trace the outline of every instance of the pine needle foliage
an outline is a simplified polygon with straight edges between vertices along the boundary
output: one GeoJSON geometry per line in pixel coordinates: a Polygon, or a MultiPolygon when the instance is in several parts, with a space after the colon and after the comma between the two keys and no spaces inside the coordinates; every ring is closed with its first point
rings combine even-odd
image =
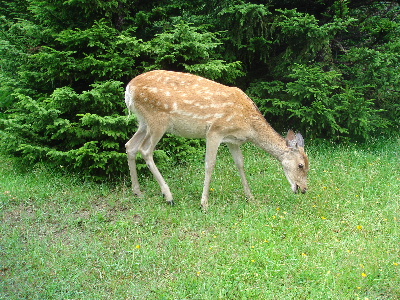
{"type": "MultiPolygon", "coordinates": [[[[103,178],[127,172],[124,144],[136,131],[136,119],[129,116],[124,103],[124,87],[133,77],[148,70],[164,69],[194,73],[222,83],[241,87],[253,98],[270,123],[281,132],[291,128],[301,130],[306,137],[322,137],[335,139],[339,141],[365,139],[372,135],[391,134],[398,131],[400,119],[400,55],[400,5],[395,1],[269,1],[267,5],[256,1],[189,1],[185,0],[143,1],[114,0],[108,1],[69,0],[61,2],[46,0],[0,1],[0,145],[2,151],[32,162],[43,161],[76,170],[87,176],[103,178]]],[[[170,158],[183,164],[188,157],[202,147],[202,143],[168,136],[161,142],[156,154],[161,159],[170,158]]]]}

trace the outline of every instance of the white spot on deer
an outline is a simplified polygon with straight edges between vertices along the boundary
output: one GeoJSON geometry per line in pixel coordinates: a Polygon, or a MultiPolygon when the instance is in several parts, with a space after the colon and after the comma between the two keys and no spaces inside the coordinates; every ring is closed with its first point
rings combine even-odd
{"type": "Polygon", "coordinates": [[[232,114],[225,120],[228,122],[230,122],[235,116],[236,115],[232,114]]]}
{"type": "Polygon", "coordinates": [[[207,109],[210,107],[207,105],[202,105],[198,103],[195,103],[194,106],[199,108],[202,109],[207,109]]]}
{"type": "Polygon", "coordinates": [[[150,92],[155,94],[158,93],[158,88],[156,87],[149,87],[148,89],[150,92]]]}
{"type": "Polygon", "coordinates": [[[194,113],[182,110],[178,110],[174,111],[174,113],[182,116],[197,118],[196,117],[194,114],[194,113]]]}
{"type": "Polygon", "coordinates": [[[186,104],[192,105],[194,102],[193,100],[188,100],[186,99],[182,101],[186,104]]]}
{"type": "Polygon", "coordinates": [[[193,114],[193,118],[200,120],[205,120],[211,118],[212,116],[211,114],[203,115],[199,114],[195,114],[194,116],[193,114]]]}
{"type": "Polygon", "coordinates": [[[219,108],[223,107],[223,105],[218,103],[214,103],[209,106],[212,108],[219,108]]]}

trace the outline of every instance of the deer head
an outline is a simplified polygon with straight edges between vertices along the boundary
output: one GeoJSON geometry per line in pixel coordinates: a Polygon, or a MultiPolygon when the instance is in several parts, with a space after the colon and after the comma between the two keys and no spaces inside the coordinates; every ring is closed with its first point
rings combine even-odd
{"type": "Polygon", "coordinates": [[[296,193],[300,191],[304,194],[307,190],[307,176],[309,169],[309,162],[308,157],[304,149],[304,139],[300,133],[295,134],[292,130],[289,130],[286,139],[287,150],[283,156],[282,163],[286,177],[291,185],[292,190],[296,193]]]}

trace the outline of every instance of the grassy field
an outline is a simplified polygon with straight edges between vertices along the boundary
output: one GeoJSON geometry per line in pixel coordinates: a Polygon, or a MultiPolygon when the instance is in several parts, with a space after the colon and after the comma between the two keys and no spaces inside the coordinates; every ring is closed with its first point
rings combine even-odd
{"type": "Polygon", "coordinates": [[[130,191],[128,179],[124,177],[118,185],[95,184],[40,166],[28,171],[21,171],[12,159],[2,158],[0,162],[0,198],[1,202],[0,299],[364,299],[400,299],[400,139],[377,141],[368,146],[353,145],[336,147],[327,143],[311,145],[308,150],[311,161],[309,192],[304,195],[293,195],[279,163],[263,152],[251,146],[244,148],[248,178],[256,200],[247,201],[244,197],[239,177],[226,148],[221,148],[212,186],[209,211],[205,214],[199,209],[203,178],[203,159],[200,155],[184,166],[165,166],[162,171],[174,194],[176,205],[172,207],[165,204],[152,177],[141,177],[142,189],[146,191],[145,198],[135,198],[130,191]]]}

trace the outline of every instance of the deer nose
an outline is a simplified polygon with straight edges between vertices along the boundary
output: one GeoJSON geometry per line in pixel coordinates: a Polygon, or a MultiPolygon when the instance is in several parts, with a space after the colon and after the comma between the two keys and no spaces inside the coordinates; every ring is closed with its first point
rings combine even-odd
{"type": "Polygon", "coordinates": [[[294,191],[295,193],[302,192],[300,193],[305,194],[307,190],[307,187],[302,188],[298,185],[296,185],[296,187],[294,191]]]}

